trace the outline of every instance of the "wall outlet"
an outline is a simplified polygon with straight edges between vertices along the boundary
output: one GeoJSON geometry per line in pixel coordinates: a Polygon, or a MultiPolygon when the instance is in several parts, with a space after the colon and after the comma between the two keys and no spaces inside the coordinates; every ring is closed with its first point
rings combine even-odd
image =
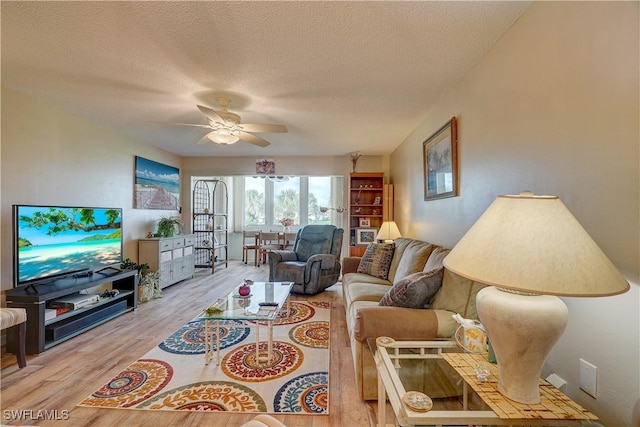
{"type": "Polygon", "coordinates": [[[579,387],[584,391],[590,395],[595,398],[597,397],[597,367],[581,358],[580,360],[579,387]]]}

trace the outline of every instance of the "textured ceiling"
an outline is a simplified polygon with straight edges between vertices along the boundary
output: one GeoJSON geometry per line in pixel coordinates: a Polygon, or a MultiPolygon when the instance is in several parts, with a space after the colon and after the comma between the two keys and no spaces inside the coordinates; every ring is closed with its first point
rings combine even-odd
{"type": "Polygon", "coordinates": [[[0,2],[1,24],[2,85],[42,100],[139,140],[183,156],[230,156],[343,155],[356,150],[369,155],[389,153],[423,120],[432,103],[445,94],[492,46],[529,6],[530,2],[306,2],[0,2]],[[288,134],[259,134],[273,144],[264,149],[241,142],[228,146],[196,143],[207,130],[151,123],[155,121],[168,122],[207,123],[195,104],[215,107],[218,95],[226,95],[232,99],[230,110],[240,115],[244,123],[276,123],[288,126],[288,134]]]}

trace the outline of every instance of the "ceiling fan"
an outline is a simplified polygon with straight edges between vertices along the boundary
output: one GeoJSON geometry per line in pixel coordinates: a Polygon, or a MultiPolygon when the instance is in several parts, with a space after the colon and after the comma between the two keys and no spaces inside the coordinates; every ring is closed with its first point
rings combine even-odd
{"type": "Polygon", "coordinates": [[[205,115],[208,120],[209,124],[205,125],[199,124],[177,123],[170,123],[177,125],[199,127],[211,130],[199,140],[198,144],[205,143],[211,141],[218,144],[229,145],[241,140],[260,147],[266,147],[270,145],[270,142],[252,133],[287,133],[288,131],[285,125],[273,124],[249,124],[241,123],[241,117],[227,110],[232,100],[225,97],[218,97],[216,100],[221,107],[221,111],[216,111],[208,107],[197,105],[198,109],[205,115]]]}

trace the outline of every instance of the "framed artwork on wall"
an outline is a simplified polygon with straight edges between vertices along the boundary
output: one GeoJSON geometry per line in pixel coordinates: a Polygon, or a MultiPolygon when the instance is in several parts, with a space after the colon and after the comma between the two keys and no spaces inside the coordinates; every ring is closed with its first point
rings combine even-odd
{"type": "Polygon", "coordinates": [[[375,238],[378,232],[377,228],[358,228],[354,231],[356,231],[356,245],[367,245],[370,243],[375,243],[376,239],[375,238]]]}
{"type": "Polygon", "coordinates": [[[427,139],[423,142],[424,186],[424,200],[426,201],[450,197],[459,196],[457,156],[457,124],[456,117],[454,117],[427,139]]]}
{"type": "Polygon", "coordinates": [[[261,175],[271,175],[275,174],[275,161],[272,159],[256,159],[256,174],[261,175]]]}
{"type": "Polygon", "coordinates": [[[175,167],[157,162],[137,156],[135,156],[135,209],[179,210],[180,192],[180,170],[175,167]]]}

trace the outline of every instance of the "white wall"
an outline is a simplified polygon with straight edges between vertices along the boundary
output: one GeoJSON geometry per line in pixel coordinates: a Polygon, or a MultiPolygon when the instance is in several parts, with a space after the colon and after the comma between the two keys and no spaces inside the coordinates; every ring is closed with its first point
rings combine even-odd
{"type": "Polygon", "coordinates": [[[525,188],[540,194],[558,195],[631,284],[631,291],[621,296],[587,299],[565,298],[571,315],[567,330],[548,359],[544,374],[555,372],[568,381],[568,395],[594,413],[608,426],[630,426],[632,407],[640,395],[640,308],[639,269],[640,254],[639,95],[639,2],[536,2],[457,86],[434,106],[422,123],[391,156],[391,180],[395,187],[395,217],[403,234],[452,247],[499,194],[516,194],[525,188]],[[422,141],[453,116],[458,117],[460,182],[460,197],[427,202],[423,202],[422,141]],[[598,398],[594,399],[578,389],[579,357],[598,366],[598,398]]]}
{"type": "MultiPolygon", "coordinates": [[[[346,178],[351,170],[352,163],[349,157],[346,153],[342,156],[308,157],[283,157],[265,155],[265,158],[274,159],[277,175],[301,175],[305,176],[322,175],[342,175],[346,178]]],[[[184,175],[201,176],[209,176],[213,175],[228,176],[255,175],[256,170],[255,166],[256,160],[261,157],[187,157],[183,159],[184,175]]],[[[362,156],[359,160],[357,166],[357,172],[372,171],[384,171],[383,156],[362,156]]]]}
{"type": "Polygon", "coordinates": [[[160,216],[176,214],[175,211],[133,209],[135,155],[181,168],[180,157],[129,139],[79,117],[54,108],[47,104],[2,87],[1,170],[0,247],[1,269],[1,290],[12,288],[12,204],[73,205],[123,208],[124,256],[137,260],[137,239],[147,234],[160,216]]]}

